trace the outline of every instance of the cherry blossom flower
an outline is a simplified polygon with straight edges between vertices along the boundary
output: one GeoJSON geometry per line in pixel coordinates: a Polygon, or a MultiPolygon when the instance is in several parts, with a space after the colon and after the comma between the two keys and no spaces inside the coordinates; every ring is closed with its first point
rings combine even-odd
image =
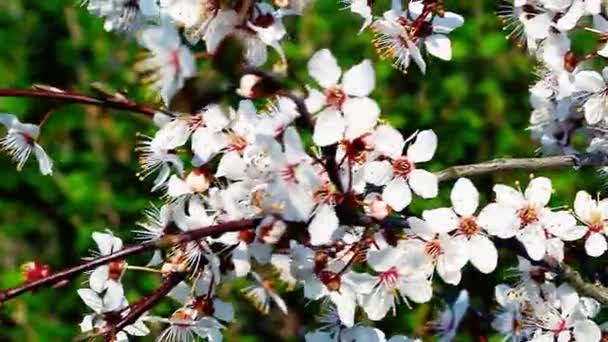
{"type": "MultiPolygon", "coordinates": [[[[104,291],[118,291],[123,288],[120,280],[127,267],[126,261],[120,259],[98,267],[91,274],[89,278],[89,287],[98,293],[102,293],[104,291]]],[[[92,253],[96,256],[103,256],[112,254],[122,249],[123,245],[122,240],[110,233],[105,233],[93,232],[92,237],[96,243],[99,251],[92,253]]]]}
{"type": "Polygon", "coordinates": [[[51,175],[53,163],[41,146],[37,142],[40,131],[40,127],[32,124],[24,124],[19,121],[17,117],[11,114],[0,114],[0,124],[4,125],[8,130],[7,135],[0,140],[0,148],[7,152],[17,164],[17,170],[20,171],[32,152],[38,161],[40,172],[44,175],[51,175]]]}
{"type": "Polygon", "coordinates": [[[587,230],[585,244],[585,249],[588,255],[595,257],[601,256],[608,248],[605,235],[608,235],[608,228],[606,223],[608,220],[608,200],[593,200],[587,192],[583,191],[579,191],[576,196],[574,203],[574,209],[577,216],[583,223],[586,230],[587,230]]]}
{"type": "Polygon", "coordinates": [[[390,309],[395,313],[396,307],[395,298],[400,298],[407,303],[407,297],[417,303],[423,303],[429,301],[432,296],[432,290],[430,278],[432,269],[418,263],[424,263],[424,256],[415,254],[422,250],[389,247],[378,250],[370,250],[367,254],[367,263],[377,272],[374,288],[370,294],[364,296],[362,306],[370,320],[382,320],[390,309]]]}
{"type": "Polygon", "coordinates": [[[416,163],[431,161],[437,146],[437,137],[432,130],[427,130],[414,134],[405,141],[399,132],[390,126],[382,125],[375,130],[375,151],[379,160],[372,161],[365,165],[365,178],[368,183],[379,186],[385,186],[382,195],[383,200],[395,211],[402,211],[412,200],[411,190],[423,198],[432,198],[438,195],[438,181],[435,175],[425,170],[416,167],[416,163]],[[408,146],[407,152],[404,156],[402,152],[407,142],[415,138],[413,143],[408,146]]]}
{"type": "Polygon", "coordinates": [[[182,44],[177,31],[173,26],[163,25],[165,26],[150,26],[143,30],[140,37],[141,44],[150,51],[151,55],[138,63],[135,68],[144,74],[153,74],[148,79],[160,93],[160,95],[166,105],[169,105],[174,95],[184,86],[185,80],[196,75],[195,61],[194,57],[188,48],[182,44]]]}
{"type": "Polygon", "coordinates": [[[568,241],[579,239],[584,234],[584,230],[576,227],[576,219],[566,211],[554,212],[545,207],[549,201],[552,189],[551,181],[543,176],[531,180],[524,193],[507,186],[499,184],[493,187],[496,194],[496,202],[504,210],[511,210],[509,225],[501,232],[495,232],[499,237],[504,238],[515,236],[523,244],[531,258],[535,260],[541,260],[546,253],[561,261],[563,257],[563,240],[568,241]]]}
{"type": "Polygon", "coordinates": [[[415,61],[422,73],[426,73],[426,63],[423,58],[420,50],[423,44],[427,52],[443,60],[452,60],[451,42],[447,35],[452,31],[464,24],[464,19],[460,15],[450,12],[446,12],[441,16],[434,16],[429,22],[430,9],[421,1],[409,1],[408,10],[404,12],[400,1],[393,1],[391,10],[385,12],[382,18],[375,21],[372,26],[376,36],[374,43],[380,55],[393,61],[393,65],[399,70],[404,71],[408,68],[411,58],[415,61]]]}
{"type": "Polygon", "coordinates": [[[462,244],[468,246],[464,249],[469,252],[469,258],[472,264],[483,273],[492,273],[497,266],[498,253],[494,244],[488,237],[486,232],[500,231],[504,225],[508,224],[510,211],[502,208],[496,204],[490,204],[481,211],[478,218],[474,214],[479,204],[479,192],[468,178],[459,178],[452,189],[451,198],[453,208],[439,208],[423,212],[423,217],[431,226],[444,228],[445,232],[456,231],[455,239],[463,240],[462,244]]]}
{"type": "Polygon", "coordinates": [[[372,130],[376,124],[380,111],[377,103],[368,97],[375,86],[375,77],[373,68],[370,61],[366,60],[352,67],[343,74],[335,58],[327,48],[315,53],[308,62],[308,71],[311,77],[324,89],[323,93],[310,87],[306,105],[311,113],[319,112],[316,118],[313,139],[314,143],[319,146],[327,146],[338,142],[344,138],[352,139],[372,130]],[[342,83],[338,83],[341,79],[342,83]]]}
{"type": "Polygon", "coordinates": [[[415,217],[409,217],[407,221],[412,231],[418,239],[405,240],[404,244],[410,248],[417,250],[420,255],[424,255],[425,263],[436,267],[437,272],[444,281],[450,284],[455,285],[459,284],[461,279],[461,270],[468,261],[468,254],[466,241],[462,239],[456,239],[447,234],[445,227],[433,225],[426,221],[415,217]]]}

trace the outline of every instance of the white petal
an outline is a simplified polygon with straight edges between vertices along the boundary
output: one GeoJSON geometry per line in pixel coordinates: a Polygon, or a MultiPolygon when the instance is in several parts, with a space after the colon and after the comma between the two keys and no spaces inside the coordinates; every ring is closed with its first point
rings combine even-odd
{"type": "Polygon", "coordinates": [[[318,210],[315,216],[309,226],[308,229],[310,236],[310,241],[312,245],[321,245],[329,243],[333,234],[337,230],[339,223],[338,218],[336,215],[334,208],[328,205],[322,205],[318,210]]]}
{"type": "Polygon", "coordinates": [[[461,15],[451,12],[446,12],[442,17],[437,16],[436,15],[432,23],[433,25],[433,30],[438,33],[442,33],[446,34],[459,27],[464,24],[464,19],[461,15]]]}
{"type": "Polygon", "coordinates": [[[433,34],[424,40],[427,51],[431,54],[439,58],[447,61],[451,60],[452,56],[451,42],[449,38],[445,35],[439,34],[433,34]]]}
{"type": "Polygon", "coordinates": [[[35,143],[33,149],[34,155],[36,156],[39,166],[40,171],[42,175],[51,175],[52,173],[53,162],[52,161],[41,146],[37,143],[35,143]]]}
{"type": "Polygon", "coordinates": [[[393,173],[392,166],[389,161],[383,160],[385,161],[374,161],[369,163],[365,165],[365,179],[368,183],[379,186],[385,185],[387,183],[393,178],[393,173]]]}
{"type": "Polygon", "coordinates": [[[423,198],[427,199],[436,197],[438,193],[438,179],[436,175],[432,173],[425,170],[419,169],[414,169],[409,175],[409,184],[414,192],[423,198]]]}
{"type": "Polygon", "coordinates": [[[85,304],[92,309],[95,313],[101,313],[103,310],[103,301],[94,291],[90,289],[83,289],[76,290],[78,294],[85,304]]]}
{"type": "Polygon", "coordinates": [[[521,241],[530,257],[531,258],[536,261],[540,260],[544,257],[546,250],[546,242],[545,233],[539,225],[533,224],[535,225],[529,225],[519,232],[517,235],[518,240],[521,241]]]}
{"type": "Polygon", "coordinates": [[[213,306],[215,310],[213,315],[219,319],[226,322],[230,322],[234,321],[234,308],[232,304],[223,301],[219,299],[215,299],[213,302],[213,306]]]}
{"type": "Polygon", "coordinates": [[[432,159],[435,153],[437,146],[437,137],[435,133],[431,130],[424,130],[416,135],[415,141],[412,145],[408,147],[407,156],[415,163],[426,162],[432,159]]]}
{"type": "Polygon", "coordinates": [[[504,185],[500,184],[496,184],[493,188],[496,196],[496,202],[501,205],[517,208],[521,207],[525,200],[521,192],[518,191],[511,187],[504,185]]]}
{"type": "Polygon", "coordinates": [[[594,93],[600,92],[606,88],[607,86],[601,74],[595,71],[584,70],[579,72],[575,74],[574,87],[575,85],[576,90],[585,92],[594,93]]]}
{"type": "Polygon", "coordinates": [[[574,205],[574,209],[577,216],[583,220],[587,221],[590,220],[592,211],[596,206],[595,202],[592,198],[590,194],[585,191],[578,191],[575,198],[574,205]]]}
{"type": "Polygon", "coordinates": [[[590,320],[579,320],[574,323],[574,337],[576,341],[600,341],[602,337],[601,331],[597,324],[590,320]]]}
{"type": "Polygon", "coordinates": [[[574,28],[579,20],[583,16],[585,9],[585,3],[581,0],[573,0],[571,6],[567,12],[557,21],[556,26],[558,30],[565,32],[569,31],[574,28]]]}
{"type": "Polygon", "coordinates": [[[477,208],[479,201],[479,192],[473,184],[468,178],[459,178],[456,182],[451,192],[451,202],[455,212],[462,216],[469,216],[473,215],[477,208]]]}
{"type": "Polygon", "coordinates": [[[332,109],[326,109],[320,113],[316,119],[314,130],[313,139],[314,143],[318,146],[327,146],[335,143],[339,141],[343,138],[343,134],[346,127],[345,121],[340,112],[332,109]]]}
{"type": "Polygon", "coordinates": [[[308,88],[308,96],[305,101],[306,107],[310,113],[315,113],[322,109],[325,104],[325,99],[326,99],[324,94],[318,90],[313,88],[308,88]]]}
{"type": "Polygon", "coordinates": [[[593,257],[597,257],[601,256],[605,252],[608,247],[606,239],[602,234],[598,233],[591,233],[585,242],[585,249],[588,255],[593,257]]]}
{"type": "Polygon", "coordinates": [[[368,96],[375,87],[375,76],[373,66],[369,60],[364,60],[364,61],[352,67],[344,74],[342,82],[344,91],[349,95],[363,97],[368,96]]]}
{"type": "Polygon", "coordinates": [[[486,230],[489,234],[497,236],[504,239],[513,237],[519,228],[519,222],[516,210],[511,207],[500,205],[497,203],[490,203],[480,211],[477,222],[480,226],[486,230]]]}
{"type": "Polygon", "coordinates": [[[294,126],[290,126],[284,131],[283,136],[283,143],[286,156],[289,162],[295,164],[302,161],[307,159],[308,157],[304,149],[302,141],[299,134],[294,126]]]}
{"type": "Polygon", "coordinates": [[[122,241],[116,237],[111,234],[105,233],[94,232],[92,235],[93,240],[95,241],[97,245],[101,255],[108,255],[121,249],[122,247],[122,241]]]}
{"type": "Polygon", "coordinates": [[[606,99],[605,95],[597,94],[590,97],[585,101],[584,106],[585,119],[589,125],[593,125],[599,123],[604,117],[606,113],[605,111],[606,99]]]}
{"type": "Polygon", "coordinates": [[[189,185],[184,181],[175,175],[172,175],[167,185],[167,194],[171,197],[176,198],[193,192],[189,185]]]}
{"type": "Polygon", "coordinates": [[[425,279],[421,279],[419,280],[406,281],[399,287],[401,293],[405,295],[413,301],[417,303],[425,303],[431,300],[432,296],[432,289],[431,282],[425,279]]]}
{"type": "Polygon", "coordinates": [[[530,200],[543,205],[547,205],[550,199],[552,191],[552,187],[551,182],[548,178],[544,177],[538,177],[531,180],[526,189],[525,194],[526,199],[530,200]]]}
{"type": "Polygon", "coordinates": [[[333,290],[330,294],[330,298],[335,305],[340,319],[345,326],[350,327],[354,326],[354,317],[356,305],[355,298],[350,296],[345,293],[341,294],[333,290]]]}
{"type": "Polygon", "coordinates": [[[336,59],[328,49],[322,49],[314,54],[308,63],[308,73],[324,88],[328,88],[337,84],[341,74],[341,70],[337,63],[336,59]]]}
{"type": "Polygon", "coordinates": [[[398,158],[402,155],[403,149],[405,142],[400,132],[394,128],[390,126],[386,125],[378,126],[374,135],[375,148],[380,154],[388,156],[394,159],[398,158]]]}
{"type": "Polygon", "coordinates": [[[225,177],[230,180],[237,180],[245,178],[245,171],[248,164],[241,157],[238,152],[228,152],[223,155],[219,162],[215,176],[218,177],[225,177]]]}
{"type": "Polygon", "coordinates": [[[459,219],[455,212],[450,208],[436,208],[438,209],[425,210],[422,215],[424,220],[430,225],[434,233],[447,233],[452,231],[457,228],[459,223],[459,219]]]}
{"type": "Polygon", "coordinates": [[[92,289],[98,293],[101,293],[106,287],[106,283],[109,278],[109,265],[104,265],[95,269],[91,274],[89,280],[89,285],[92,289]]]}
{"type": "Polygon", "coordinates": [[[480,271],[487,274],[492,272],[496,269],[498,255],[496,248],[492,242],[487,237],[478,234],[474,236],[469,240],[470,256],[470,262],[480,271]]]}
{"type": "Polygon", "coordinates": [[[393,209],[398,212],[401,211],[411,202],[412,196],[410,188],[405,180],[401,177],[397,177],[387,184],[383,191],[382,196],[384,201],[393,209]]]}
{"type": "Polygon", "coordinates": [[[366,133],[371,132],[376,125],[380,114],[380,108],[376,102],[367,97],[360,98],[350,98],[346,100],[342,107],[345,119],[347,123],[346,136],[347,139],[352,140],[366,133]]]}
{"type": "Polygon", "coordinates": [[[118,309],[124,302],[124,288],[120,283],[113,281],[108,282],[108,287],[106,291],[103,299],[104,311],[112,311],[118,309]]]}

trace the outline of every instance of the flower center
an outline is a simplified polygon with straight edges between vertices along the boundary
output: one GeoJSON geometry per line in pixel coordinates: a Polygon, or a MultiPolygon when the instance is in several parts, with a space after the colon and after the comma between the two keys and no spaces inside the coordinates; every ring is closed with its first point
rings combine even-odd
{"type": "Polygon", "coordinates": [[[341,143],[345,151],[346,156],[352,161],[358,164],[364,164],[367,159],[367,152],[372,151],[374,146],[371,133],[366,133],[361,136],[351,141],[347,140],[343,140],[341,143]]]}
{"type": "Polygon", "coordinates": [[[197,297],[194,302],[193,304],[193,308],[200,314],[204,315],[205,316],[212,316],[214,312],[213,301],[206,295],[202,295],[204,296],[197,297]]]}
{"type": "Polygon", "coordinates": [[[440,242],[438,239],[434,239],[426,243],[425,250],[426,254],[427,254],[435,258],[439,257],[443,252],[440,242]]]}
{"type": "Polygon", "coordinates": [[[379,274],[380,282],[388,287],[396,287],[396,286],[399,276],[397,268],[393,266],[389,270],[382,272],[379,274]]]}
{"type": "Polygon", "coordinates": [[[287,182],[291,182],[295,183],[297,182],[296,177],[296,165],[286,165],[281,171],[281,175],[283,179],[287,182]]]}
{"type": "Polygon", "coordinates": [[[596,233],[600,233],[603,231],[605,223],[604,222],[604,218],[602,212],[598,210],[593,210],[588,224],[588,228],[590,232],[596,233]]]}
{"type": "Polygon", "coordinates": [[[188,126],[191,132],[195,131],[199,128],[205,125],[204,115],[200,114],[198,114],[189,118],[188,122],[188,126]]]}
{"type": "Polygon", "coordinates": [[[474,217],[463,217],[460,221],[459,226],[459,230],[461,233],[469,238],[475,235],[479,232],[479,227],[474,217]]]}
{"type": "Polygon", "coordinates": [[[392,162],[393,172],[396,176],[401,176],[399,177],[407,178],[410,173],[415,169],[415,165],[406,157],[401,157],[397,159],[396,159],[392,162]]]}
{"type": "Polygon", "coordinates": [[[347,97],[343,90],[337,87],[333,87],[326,90],[325,93],[326,98],[326,102],[328,106],[333,107],[337,109],[340,109],[343,104],[346,100],[347,97]]]}
{"type": "Polygon", "coordinates": [[[229,150],[238,152],[241,156],[247,146],[247,140],[243,137],[237,134],[233,133],[232,132],[229,136],[230,142],[229,146],[229,150]]]}
{"type": "Polygon", "coordinates": [[[538,209],[534,206],[530,204],[529,204],[524,207],[518,211],[518,214],[523,226],[533,223],[537,222],[539,218],[538,215],[538,209]]]}
{"type": "Polygon", "coordinates": [[[122,275],[124,270],[125,264],[123,260],[116,260],[109,263],[109,278],[115,281],[118,281],[122,275]]]}

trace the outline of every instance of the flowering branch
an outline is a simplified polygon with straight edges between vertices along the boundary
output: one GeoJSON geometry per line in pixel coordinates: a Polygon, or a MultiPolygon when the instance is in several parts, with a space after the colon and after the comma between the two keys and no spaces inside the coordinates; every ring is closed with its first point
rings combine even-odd
{"type": "Polygon", "coordinates": [[[456,166],[450,167],[435,173],[440,182],[455,179],[461,177],[468,177],[502,171],[519,169],[524,170],[533,170],[549,168],[593,166],[608,166],[608,155],[602,152],[598,151],[596,152],[584,153],[576,155],[566,155],[535,158],[502,158],[475,164],[456,166]]]}
{"type": "Polygon", "coordinates": [[[147,115],[152,116],[160,110],[151,106],[141,104],[120,96],[109,97],[105,98],[94,97],[79,93],[60,90],[30,89],[0,89],[0,97],[15,97],[38,98],[44,98],[52,100],[59,100],[74,103],[78,103],[124,110],[147,115]]]}
{"type": "Polygon", "coordinates": [[[207,236],[229,232],[247,229],[256,224],[256,220],[237,220],[199,228],[173,235],[168,235],[158,240],[145,242],[124,248],[116,252],[91,259],[77,266],[71,267],[34,281],[28,282],[16,287],[0,291],[0,303],[3,303],[24,293],[33,291],[46,286],[51,286],[65,280],[70,279],[79,274],[128,256],[138,254],[154,248],[159,248],[200,239],[207,236]]]}
{"type": "Polygon", "coordinates": [[[154,292],[138,302],[133,304],[127,315],[125,316],[108,331],[104,332],[107,341],[113,341],[114,334],[121,331],[126,327],[136,321],[150,309],[152,308],[161,300],[176,286],[185,278],[184,273],[174,272],[164,277],[163,281],[160,287],[154,292]]]}

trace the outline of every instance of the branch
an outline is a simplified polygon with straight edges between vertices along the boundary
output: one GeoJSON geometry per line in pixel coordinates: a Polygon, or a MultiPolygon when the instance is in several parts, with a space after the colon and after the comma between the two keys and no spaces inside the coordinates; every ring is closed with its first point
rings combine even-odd
{"type": "Polygon", "coordinates": [[[594,299],[604,305],[608,305],[608,288],[600,284],[594,284],[585,281],[579,272],[567,264],[561,263],[555,266],[555,269],[560,276],[577,290],[581,294],[594,299]]]}
{"type": "Polygon", "coordinates": [[[137,103],[131,100],[119,96],[104,98],[93,97],[81,93],[58,90],[26,89],[0,89],[0,97],[13,97],[36,98],[44,98],[52,100],[58,100],[71,103],[78,103],[129,111],[151,116],[162,110],[143,104],[137,103]]]}
{"type": "Polygon", "coordinates": [[[163,298],[176,286],[185,278],[185,274],[173,272],[165,277],[162,284],[156,291],[134,304],[132,306],[127,315],[124,317],[110,329],[102,334],[106,336],[106,340],[113,341],[113,336],[118,332],[122,331],[124,328],[133,323],[158,303],[163,298]]]}
{"type": "Polygon", "coordinates": [[[19,286],[0,291],[0,304],[18,296],[24,293],[33,291],[46,286],[51,286],[60,282],[70,279],[79,274],[96,268],[107,263],[146,251],[155,248],[159,248],[200,239],[207,236],[246,229],[256,225],[259,220],[248,219],[243,220],[232,221],[210,226],[199,228],[173,235],[168,235],[158,240],[146,242],[124,248],[114,253],[94,258],[74,267],[68,268],[35,281],[25,283],[19,286]]]}
{"type": "Polygon", "coordinates": [[[544,268],[557,274],[565,281],[577,290],[581,294],[585,296],[590,297],[596,300],[601,304],[608,305],[608,288],[603,286],[600,284],[593,284],[585,281],[579,272],[569,265],[563,262],[559,262],[552,258],[546,257],[541,260],[533,260],[528,254],[522,243],[514,238],[509,239],[493,239],[497,247],[506,249],[516,254],[525,258],[533,264],[544,268]]]}
{"type": "Polygon", "coordinates": [[[546,157],[534,158],[517,158],[509,159],[505,158],[497,159],[476,164],[457,166],[450,167],[434,173],[440,181],[445,181],[461,177],[474,176],[501,171],[518,169],[525,170],[534,170],[546,168],[574,167],[591,166],[601,167],[602,166],[608,166],[608,154],[599,151],[594,152],[584,153],[576,155],[567,155],[546,157]]]}

